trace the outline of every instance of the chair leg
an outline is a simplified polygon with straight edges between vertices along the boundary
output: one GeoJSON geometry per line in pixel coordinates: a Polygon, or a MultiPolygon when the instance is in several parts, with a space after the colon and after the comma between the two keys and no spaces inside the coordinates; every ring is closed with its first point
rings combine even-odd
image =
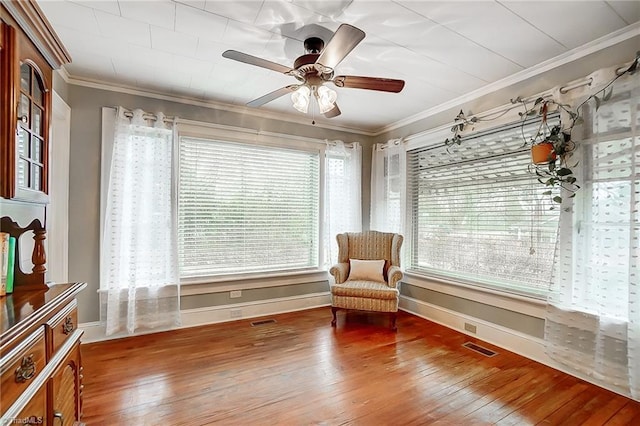
{"type": "Polygon", "coordinates": [[[391,330],[395,332],[397,331],[396,321],[397,315],[397,313],[396,312],[392,312],[391,315],[391,330]]]}
{"type": "Polygon", "coordinates": [[[331,311],[332,309],[332,314],[333,318],[331,322],[331,326],[334,327],[336,327],[336,323],[337,317],[336,319],[336,314],[338,310],[338,308],[332,306],[331,311]]]}

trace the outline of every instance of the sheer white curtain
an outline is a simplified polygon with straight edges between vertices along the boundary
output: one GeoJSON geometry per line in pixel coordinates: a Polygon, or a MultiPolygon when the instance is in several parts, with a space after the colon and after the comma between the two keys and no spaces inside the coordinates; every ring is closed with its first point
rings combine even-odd
{"type": "Polygon", "coordinates": [[[597,108],[591,103],[585,110],[584,139],[578,142],[579,151],[574,161],[579,161],[582,186],[575,199],[564,197],[565,201],[561,215],[553,285],[550,293],[545,332],[547,351],[551,357],[577,371],[594,378],[614,390],[640,400],[640,290],[639,286],[640,230],[640,73],[618,79],[613,86],[613,96],[597,108]]]}
{"type": "Polygon", "coordinates": [[[370,229],[379,231],[386,232],[404,233],[405,216],[406,162],[406,148],[404,142],[400,139],[395,139],[383,144],[377,144],[373,146],[371,185],[371,214],[370,229]]]}
{"type": "Polygon", "coordinates": [[[327,141],[325,156],[325,263],[330,266],[337,262],[338,252],[336,234],[347,232],[358,232],[362,231],[361,177],[362,149],[360,144],[356,142],[347,144],[341,141],[327,141]]]}
{"type": "MultiPolygon", "coordinates": [[[[162,114],[149,115],[138,109],[130,113],[120,106],[115,113],[115,125],[113,132],[103,129],[103,207],[101,246],[101,275],[100,288],[101,320],[106,326],[106,335],[125,331],[131,334],[138,330],[179,324],[179,279],[177,258],[177,230],[174,137],[173,124],[167,122],[162,114]],[[110,133],[114,136],[104,139],[110,133]]],[[[103,121],[103,126],[109,125],[103,121]]]]}

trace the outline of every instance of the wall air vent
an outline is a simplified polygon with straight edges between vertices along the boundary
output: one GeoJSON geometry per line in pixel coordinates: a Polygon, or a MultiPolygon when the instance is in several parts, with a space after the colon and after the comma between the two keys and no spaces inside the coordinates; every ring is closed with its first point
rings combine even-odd
{"type": "Polygon", "coordinates": [[[251,322],[251,326],[259,326],[268,324],[272,324],[278,322],[274,319],[265,319],[267,320],[263,320],[251,322]]]}
{"type": "Polygon", "coordinates": [[[465,342],[462,346],[479,353],[488,357],[492,357],[498,354],[495,352],[489,349],[476,344],[472,342],[465,342]]]}

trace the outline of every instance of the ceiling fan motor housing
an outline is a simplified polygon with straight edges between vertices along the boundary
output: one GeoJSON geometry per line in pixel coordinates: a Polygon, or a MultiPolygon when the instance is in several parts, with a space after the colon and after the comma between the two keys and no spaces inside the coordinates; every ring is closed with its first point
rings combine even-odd
{"type": "Polygon", "coordinates": [[[324,47],[324,41],[321,39],[317,37],[311,37],[306,39],[305,39],[304,43],[305,53],[312,53],[319,54],[322,50],[324,47]]]}
{"type": "Polygon", "coordinates": [[[319,53],[310,53],[301,56],[297,58],[294,62],[294,69],[298,70],[302,73],[305,74],[310,71],[315,71],[315,67],[313,66],[319,56],[319,53]]]}
{"type": "Polygon", "coordinates": [[[294,68],[297,72],[293,75],[301,81],[313,84],[322,84],[322,82],[330,80],[333,76],[333,70],[316,63],[317,59],[320,55],[319,53],[310,53],[298,57],[294,62],[294,68]]]}
{"type": "Polygon", "coordinates": [[[329,81],[333,76],[333,70],[324,66],[323,64],[319,64],[316,62],[324,47],[324,41],[317,37],[310,37],[305,40],[304,43],[306,54],[299,57],[295,60],[293,68],[297,71],[297,78],[301,81],[313,84],[322,84],[322,81],[329,81]]]}

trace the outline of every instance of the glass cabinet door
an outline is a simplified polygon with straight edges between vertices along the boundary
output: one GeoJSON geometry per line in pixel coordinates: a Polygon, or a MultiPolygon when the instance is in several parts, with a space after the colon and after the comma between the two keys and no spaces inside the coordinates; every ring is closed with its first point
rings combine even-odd
{"type": "Polygon", "coordinates": [[[41,79],[33,66],[24,62],[20,67],[20,87],[18,107],[17,154],[17,182],[18,188],[36,191],[43,191],[45,187],[44,183],[45,175],[46,148],[44,136],[45,132],[45,101],[44,97],[45,89],[41,79]]]}

